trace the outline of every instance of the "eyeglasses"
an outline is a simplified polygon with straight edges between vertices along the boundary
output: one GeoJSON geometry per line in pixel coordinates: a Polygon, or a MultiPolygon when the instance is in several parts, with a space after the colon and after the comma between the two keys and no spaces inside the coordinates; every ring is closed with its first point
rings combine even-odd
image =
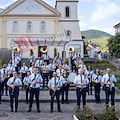
{"type": "Polygon", "coordinates": [[[56,75],[58,74],[54,74],[52,75],[56,75]]]}

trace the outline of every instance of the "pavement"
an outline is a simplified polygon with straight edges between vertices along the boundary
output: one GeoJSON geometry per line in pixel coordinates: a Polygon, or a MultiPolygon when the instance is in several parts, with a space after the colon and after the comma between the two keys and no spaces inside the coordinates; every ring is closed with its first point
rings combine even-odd
{"type": "MultiPolygon", "coordinates": [[[[36,104],[34,99],[34,101],[32,110],[29,114],[27,111],[29,107],[29,105],[25,103],[25,90],[20,90],[19,97],[19,104],[18,111],[17,113],[13,112],[11,114],[10,109],[9,96],[2,96],[2,103],[0,105],[0,120],[73,120],[73,117],[71,117],[75,114],[76,100],[76,94],[75,87],[70,87],[69,96],[69,104],[61,104],[61,107],[62,113],[59,113],[57,110],[57,105],[55,101],[54,106],[54,112],[52,113],[50,113],[50,100],[49,91],[48,89],[40,90],[40,97],[39,95],[40,101],[40,107],[41,113],[38,113],[36,110],[36,104]]],[[[102,89],[100,94],[101,98],[101,103],[97,104],[95,102],[94,89],[93,91],[93,95],[86,95],[87,103],[86,101],[87,106],[88,106],[92,109],[94,113],[99,113],[103,112],[104,107],[105,103],[105,93],[102,89]]],[[[115,107],[117,111],[120,109],[120,93],[116,91],[115,98],[115,107]]],[[[81,106],[82,108],[82,103],[81,106]]]]}

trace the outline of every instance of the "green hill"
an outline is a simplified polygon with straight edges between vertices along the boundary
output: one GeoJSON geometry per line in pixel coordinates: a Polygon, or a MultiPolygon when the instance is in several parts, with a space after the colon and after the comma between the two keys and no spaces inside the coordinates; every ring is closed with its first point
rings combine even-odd
{"type": "Polygon", "coordinates": [[[97,38],[106,37],[108,38],[112,36],[112,35],[109,34],[103,31],[97,30],[88,30],[86,31],[81,31],[82,36],[86,37],[85,38],[85,40],[93,39],[97,38]]]}

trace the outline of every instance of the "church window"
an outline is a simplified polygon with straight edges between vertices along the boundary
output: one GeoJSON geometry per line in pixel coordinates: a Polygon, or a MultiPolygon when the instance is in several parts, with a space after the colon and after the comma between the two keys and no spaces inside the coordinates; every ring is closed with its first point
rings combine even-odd
{"type": "Polygon", "coordinates": [[[45,31],[45,22],[41,22],[41,31],[45,31]]]}
{"type": "Polygon", "coordinates": [[[67,32],[67,38],[71,38],[71,31],[69,29],[67,32]]]}
{"type": "Polygon", "coordinates": [[[29,22],[27,24],[27,31],[31,31],[32,29],[32,24],[33,23],[29,22]]]}
{"type": "Polygon", "coordinates": [[[69,11],[70,13],[68,5],[65,9],[66,15],[66,17],[69,17],[69,11]]]}
{"type": "Polygon", "coordinates": [[[13,24],[13,31],[17,31],[18,29],[18,22],[15,21],[13,24]]]}

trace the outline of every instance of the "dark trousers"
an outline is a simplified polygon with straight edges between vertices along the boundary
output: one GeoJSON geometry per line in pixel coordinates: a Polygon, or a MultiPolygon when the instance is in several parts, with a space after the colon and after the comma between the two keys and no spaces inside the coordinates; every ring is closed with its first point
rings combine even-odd
{"type": "Polygon", "coordinates": [[[4,88],[5,86],[5,90],[7,96],[8,87],[7,84],[8,78],[6,78],[2,83],[2,96],[4,93],[4,88]]]}
{"type": "Polygon", "coordinates": [[[0,104],[1,102],[1,93],[2,87],[2,83],[0,81],[0,104]]]}
{"type": "Polygon", "coordinates": [[[48,83],[48,79],[49,73],[44,73],[42,74],[43,80],[43,89],[45,86],[45,78],[47,83],[46,84],[47,87],[48,83]]]}
{"type": "Polygon", "coordinates": [[[26,92],[25,90],[26,96],[26,102],[30,101],[29,100],[28,96],[29,92],[29,88],[26,84],[25,86],[26,92]]]}
{"type": "Polygon", "coordinates": [[[39,110],[39,88],[30,88],[30,93],[29,106],[30,110],[32,107],[34,95],[35,95],[36,101],[37,110],[39,110]]]}
{"type": "Polygon", "coordinates": [[[76,89],[77,99],[77,105],[80,109],[81,97],[82,95],[83,105],[83,109],[86,104],[86,88],[81,89],[79,88],[76,89]]]}
{"type": "Polygon", "coordinates": [[[88,85],[88,95],[91,94],[92,96],[92,89],[93,83],[91,81],[88,85]]]}
{"type": "Polygon", "coordinates": [[[14,89],[15,90],[12,90],[11,86],[9,89],[10,101],[10,105],[12,111],[13,109],[13,98],[15,98],[15,111],[17,111],[18,107],[18,101],[19,91],[19,87],[16,86],[14,89]],[[12,92],[13,91],[13,95],[12,92]]]}
{"type": "Polygon", "coordinates": [[[64,92],[66,92],[66,102],[68,102],[68,96],[69,84],[67,84],[65,85],[64,83],[61,89],[62,97],[62,102],[64,102],[64,92]]]}
{"type": "Polygon", "coordinates": [[[95,94],[95,98],[96,102],[100,102],[100,83],[96,84],[98,83],[94,83],[95,94]]]}
{"type": "Polygon", "coordinates": [[[51,99],[51,103],[50,107],[51,105],[51,110],[53,110],[53,104],[55,95],[56,97],[58,110],[60,110],[60,99],[59,101],[60,95],[60,90],[58,90],[56,91],[54,97],[53,95],[54,91],[52,90],[50,90],[51,99]]]}
{"type": "Polygon", "coordinates": [[[76,71],[76,65],[74,64],[74,60],[71,60],[72,66],[72,73],[74,68],[75,68],[75,73],[76,71]]]}
{"type": "Polygon", "coordinates": [[[16,67],[15,68],[16,73],[17,72],[18,75],[19,71],[19,65],[18,63],[16,67]]]}
{"type": "Polygon", "coordinates": [[[50,78],[50,80],[53,76],[53,71],[51,71],[49,72],[50,78]]]}
{"type": "Polygon", "coordinates": [[[109,103],[109,96],[111,93],[111,106],[114,106],[115,104],[114,97],[115,99],[115,89],[116,88],[112,87],[112,91],[111,92],[109,87],[107,87],[105,88],[106,100],[106,108],[109,103]]]}
{"type": "Polygon", "coordinates": [[[22,73],[22,90],[23,88],[24,82],[23,84],[24,77],[28,74],[26,73],[22,73]]]}

